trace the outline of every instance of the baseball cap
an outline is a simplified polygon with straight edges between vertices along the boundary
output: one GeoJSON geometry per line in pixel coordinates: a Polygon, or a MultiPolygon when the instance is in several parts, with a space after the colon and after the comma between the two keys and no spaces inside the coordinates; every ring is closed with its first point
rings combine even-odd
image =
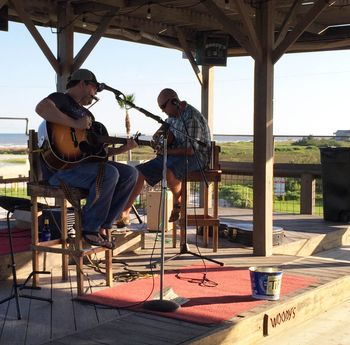
{"type": "Polygon", "coordinates": [[[66,88],[69,88],[71,86],[71,82],[76,81],[88,81],[96,84],[96,86],[99,92],[99,87],[100,83],[97,80],[95,75],[90,70],[86,69],[79,69],[72,73],[72,74],[68,79],[67,83],[66,88]]]}

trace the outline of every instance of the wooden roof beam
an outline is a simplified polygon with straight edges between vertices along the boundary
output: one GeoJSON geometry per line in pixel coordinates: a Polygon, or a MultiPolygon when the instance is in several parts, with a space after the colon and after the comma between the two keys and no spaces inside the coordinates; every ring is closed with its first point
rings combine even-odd
{"type": "Polygon", "coordinates": [[[248,33],[250,43],[251,43],[254,48],[255,51],[260,55],[261,50],[261,46],[259,40],[257,36],[256,30],[251,16],[249,15],[249,11],[247,7],[244,3],[243,0],[235,0],[238,12],[240,13],[243,25],[244,30],[248,33]]]}
{"type": "Polygon", "coordinates": [[[282,24],[277,39],[276,37],[275,46],[278,46],[283,39],[284,39],[288,32],[290,25],[291,22],[296,18],[297,10],[301,7],[302,1],[303,0],[294,0],[294,2],[291,7],[289,13],[286,15],[284,20],[282,24]]]}
{"type": "Polygon", "coordinates": [[[225,31],[233,37],[254,59],[258,59],[259,54],[251,45],[247,36],[245,36],[239,28],[236,22],[234,22],[228,18],[216,4],[211,0],[207,0],[202,3],[217,19],[221,25],[224,31],[225,31]]]}
{"type": "Polygon", "coordinates": [[[111,28],[115,29],[116,28],[124,29],[129,30],[131,27],[133,31],[142,32],[140,31],[157,34],[161,32],[165,32],[169,29],[174,27],[164,23],[163,23],[135,18],[119,15],[114,18],[113,23],[111,23],[111,28]]]}
{"type": "Polygon", "coordinates": [[[116,6],[118,5],[113,5],[101,3],[91,2],[85,2],[83,3],[72,3],[72,7],[74,8],[74,13],[78,15],[83,14],[87,12],[91,12],[110,11],[117,10],[121,7],[116,6]]]}
{"type": "Polygon", "coordinates": [[[73,71],[78,69],[83,63],[96,45],[103,35],[108,28],[110,23],[113,19],[113,17],[118,10],[118,8],[107,13],[105,17],[104,17],[94,33],[93,33],[89,39],[81,49],[74,59],[73,62],[73,71]]]}
{"type": "Polygon", "coordinates": [[[22,0],[11,0],[12,3],[16,10],[18,15],[23,22],[42,51],[57,74],[60,74],[60,67],[58,62],[56,58],[35,26],[31,20],[28,14],[25,10],[24,5],[22,0]]]}
{"type": "Polygon", "coordinates": [[[313,21],[319,16],[322,11],[330,5],[327,0],[318,0],[306,14],[299,22],[295,27],[274,50],[272,59],[275,64],[279,59],[287,50],[291,45],[293,45],[302,34],[313,21]]]}
{"type": "Polygon", "coordinates": [[[194,58],[185,36],[184,31],[180,28],[176,28],[177,33],[178,37],[179,40],[184,52],[185,52],[186,56],[187,57],[198,80],[201,85],[203,85],[203,77],[201,71],[198,66],[194,58]]]}
{"type": "Polygon", "coordinates": [[[175,44],[169,40],[165,38],[162,38],[157,35],[141,31],[140,34],[140,36],[149,40],[153,42],[155,42],[167,48],[177,49],[178,50],[182,51],[181,47],[175,44]]]}
{"type": "MultiPolygon", "coordinates": [[[[280,11],[276,11],[275,16],[276,20],[276,24],[283,26],[285,20],[286,20],[287,16],[291,17],[288,23],[290,27],[294,27],[296,22],[300,21],[305,16],[303,15],[297,14],[298,10],[298,8],[294,14],[295,15],[288,14],[279,10],[280,11]]],[[[315,21],[308,26],[306,30],[307,31],[313,33],[319,33],[320,31],[324,29],[325,25],[315,20],[315,21]]],[[[302,1],[300,4],[301,5],[302,1]]]]}
{"type": "Polygon", "coordinates": [[[209,14],[207,14],[190,9],[172,7],[167,10],[155,3],[151,5],[151,9],[152,17],[159,18],[164,22],[172,23],[180,25],[187,24],[196,25],[202,27],[206,27],[217,28],[220,23],[218,22],[216,17],[209,14]]]}
{"type": "Polygon", "coordinates": [[[147,22],[146,15],[146,10],[150,5],[151,9],[152,17],[161,18],[162,23],[173,23],[178,25],[183,24],[181,25],[188,24],[195,25],[204,27],[217,28],[219,24],[216,18],[208,14],[191,9],[184,8],[172,6],[166,6],[170,9],[168,10],[164,7],[167,5],[160,5],[163,3],[169,3],[169,0],[159,0],[155,2],[142,0],[128,0],[130,1],[125,1],[126,5],[125,7],[120,7],[120,16],[128,16],[128,14],[133,8],[139,10],[139,8],[144,7],[145,9],[145,16],[144,18],[147,22]]]}
{"type": "MultiPolygon", "coordinates": [[[[331,42],[317,43],[312,45],[313,51],[326,51],[337,50],[350,49],[350,39],[344,39],[346,40],[342,40],[335,42],[331,42]]],[[[310,46],[306,43],[299,43],[297,42],[291,47],[290,52],[309,52],[310,50],[310,46]]]]}
{"type": "MultiPolygon", "coordinates": [[[[135,7],[144,5],[148,5],[148,4],[152,3],[152,1],[146,0],[125,0],[124,3],[125,3],[125,7],[135,7]]],[[[157,3],[162,3],[169,2],[169,0],[158,0],[157,3]]]]}

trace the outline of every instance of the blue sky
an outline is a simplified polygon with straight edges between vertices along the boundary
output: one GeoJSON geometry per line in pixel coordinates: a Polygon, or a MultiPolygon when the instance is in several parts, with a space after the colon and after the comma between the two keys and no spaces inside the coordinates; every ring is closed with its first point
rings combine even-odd
{"type": "MultiPolygon", "coordinates": [[[[350,50],[335,52],[309,53],[284,55],[275,66],[274,113],[274,135],[332,135],[337,129],[350,129],[348,107],[350,72],[350,50]]],[[[127,94],[135,93],[135,105],[165,118],[155,102],[159,91],[165,87],[175,88],[181,98],[200,109],[200,86],[188,61],[183,59],[180,51],[109,39],[102,39],[81,67],[90,69],[95,72],[98,80],[127,94]]],[[[29,128],[36,128],[42,120],[34,111],[37,102],[55,90],[55,72],[27,30],[23,25],[10,22],[8,32],[0,32],[1,60],[0,70],[1,116],[20,117],[29,117],[29,128]]],[[[254,62],[250,57],[228,58],[227,67],[215,67],[214,78],[214,134],[253,134],[253,80],[254,62]]],[[[111,92],[104,91],[99,94],[100,101],[91,109],[97,120],[105,124],[111,134],[125,134],[124,115],[111,92]]],[[[131,110],[131,132],[153,133],[158,127],[158,123],[136,110],[131,110]]],[[[24,132],[24,123],[2,120],[0,133],[24,132]]],[[[56,56],[56,34],[49,28],[39,30],[56,56]]],[[[90,36],[85,35],[75,35],[75,54],[90,36]]]]}

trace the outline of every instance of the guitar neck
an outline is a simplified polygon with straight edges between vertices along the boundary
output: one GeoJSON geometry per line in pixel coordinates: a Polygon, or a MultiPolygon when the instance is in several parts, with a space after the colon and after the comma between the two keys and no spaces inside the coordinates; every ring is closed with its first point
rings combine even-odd
{"type": "MultiPolygon", "coordinates": [[[[126,138],[122,138],[109,136],[102,136],[100,135],[97,137],[98,143],[105,144],[125,144],[127,143],[127,139],[126,138]]],[[[151,142],[146,140],[141,140],[137,138],[135,140],[139,146],[151,146],[151,142]]]]}

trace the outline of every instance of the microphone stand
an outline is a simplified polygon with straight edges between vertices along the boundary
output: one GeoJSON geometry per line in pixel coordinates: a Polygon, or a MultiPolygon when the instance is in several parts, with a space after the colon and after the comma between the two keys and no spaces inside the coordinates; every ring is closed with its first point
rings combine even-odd
{"type": "MultiPolygon", "coordinates": [[[[162,184],[162,196],[161,203],[162,211],[161,233],[162,231],[161,242],[161,255],[160,260],[161,266],[160,271],[160,299],[158,300],[146,301],[143,305],[145,309],[163,312],[172,312],[176,310],[180,307],[176,302],[163,299],[163,291],[164,269],[165,257],[164,253],[165,241],[165,227],[166,213],[165,202],[167,183],[166,179],[167,161],[167,136],[169,128],[169,124],[167,123],[159,117],[142,108],[137,106],[132,102],[127,100],[125,96],[119,91],[103,84],[101,84],[103,88],[114,93],[117,100],[123,101],[126,104],[132,108],[136,109],[159,123],[163,125],[165,133],[163,147],[163,161],[162,184]],[[123,98],[120,98],[122,94],[123,98]]],[[[213,259],[205,257],[199,254],[189,251],[187,240],[187,217],[185,214],[185,241],[182,245],[180,252],[172,257],[166,260],[167,261],[178,257],[182,254],[192,254],[192,255],[218,264],[222,266],[224,265],[223,263],[213,259]]],[[[198,140],[190,137],[185,123],[183,124],[187,133],[180,133],[186,137],[186,143],[188,138],[189,139],[197,160],[201,173],[206,184],[208,185],[207,179],[199,162],[198,156],[193,144],[194,141],[201,145],[206,145],[198,140]]],[[[187,180],[187,154],[186,156],[186,182],[187,180]]],[[[187,193],[186,196],[186,200],[182,202],[187,202],[187,193]]],[[[172,127],[174,130],[178,131],[177,129],[172,127]]]]}
{"type": "Polygon", "coordinates": [[[164,312],[172,312],[176,310],[180,307],[175,301],[167,300],[163,299],[164,274],[165,252],[165,230],[166,210],[165,203],[166,205],[167,182],[166,178],[167,164],[167,142],[168,126],[164,126],[165,130],[163,148],[163,164],[162,177],[161,206],[162,213],[161,230],[161,249],[160,264],[161,262],[160,271],[160,288],[159,299],[152,300],[144,302],[143,307],[149,310],[164,312]]]}
{"type": "MultiPolygon", "coordinates": [[[[181,245],[180,252],[171,257],[166,260],[167,261],[178,258],[181,254],[190,254],[199,258],[204,259],[222,266],[225,264],[214,259],[209,258],[197,253],[191,252],[188,245],[187,241],[187,207],[185,207],[186,213],[184,216],[185,222],[185,241],[181,245]]],[[[198,155],[193,143],[195,142],[205,147],[205,143],[204,143],[197,139],[190,137],[185,123],[183,118],[181,116],[181,119],[183,122],[186,133],[180,132],[186,139],[186,148],[188,139],[194,152],[200,172],[204,182],[205,182],[208,187],[208,182],[202,167],[199,161],[198,155]]],[[[138,107],[134,104],[127,100],[123,101],[131,107],[136,109],[145,114],[146,116],[151,118],[164,125],[164,126],[168,131],[169,124],[167,123],[158,116],[155,115],[142,108],[138,107]]],[[[186,189],[187,179],[187,166],[188,168],[187,159],[187,154],[186,156],[185,187],[186,189]]],[[[114,93],[118,100],[122,93],[120,91],[110,88],[111,90],[118,91],[114,93]]],[[[164,211],[162,223],[164,227],[166,216],[164,211]]],[[[185,194],[186,198],[183,202],[187,202],[187,190],[186,190],[185,194]]],[[[161,265],[163,265],[164,258],[161,258],[161,265]]],[[[165,198],[163,201],[163,206],[165,209],[165,198]]],[[[173,130],[179,131],[175,128],[172,127],[173,130]]],[[[166,148],[162,149],[165,153],[166,148]]],[[[165,156],[164,154],[164,159],[166,159],[165,156]]]]}
{"type": "Polygon", "coordinates": [[[163,160],[162,181],[161,204],[162,213],[161,230],[161,253],[160,260],[161,264],[160,273],[160,284],[159,299],[151,300],[144,302],[143,306],[145,309],[162,312],[173,312],[178,309],[180,305],[173,301],[164,299],[164,294],[163,290],[164,280],[165,244],[165,227],[166,211],[165,202],[167,187],[166,173],[167,167],[167,137],[169,125],[163,120],[158,116],[155,115],[142,108],[138,107],[133,103],[125,99],[125,97],[123,94],[117,90],[104,86],[105,89],[114,92],[115,96],[117,100],[121,100],[129,106],[138,110],[147,116],[155,120],[163,125],[165,131],[163,149],[163,160]],[[124,99],[121,99],[120,95],[123,95],[124,99]]]}
{"type": "MultiPolygon", "coordinates": [[[[5,205],[1,205],[8,209],[7,216],[7,222],[8,236],[10,247],[11,263],[9,266],[12,270],[12,277],[13,281],[12,286],[12,290],[10,296],[1,300],[0,299],[0,304],[2,304],[13,299],[14,298],[16,302],[17,317],[19,321],[22,319],[19,299],[20,297],[48,302],[53,304],[53,300],[50,298],[46,298],[35,296],[30,295],[22,294],[18,291],[27,288],[40,290],[42,288],[38,287],[27,287],[26,284],[34,274],[50,274],[50,271],[37,271],[31,273],[23,284],[18,284],[17,278],[16,265],[14,254],[14,251],[12,235],[10,227],[10,213],[12,213],[17,209],[24,208],[20,206],[27,206],[27,199],[25,203],[22,201],[17,205],[9,205],[10,201],[4,200],[5,205]]],[[[16,198],[14,198],[15,202],[18,202],[16,198]]]]}
{"type": "MultiPolygon", "coordinates": [[[[181,200],[182,203],[186,203],[185,208],[185,214],[180,216],[185,220],[184,228],[184,242],[180,244],[180,251],[176,254],[166,260],[166,262],[179,257],[183,254],[190,254],[199,258],[204,259],[217,264],[224,267],[224,263],[219,261],[202,255],[189,250],[189,246],[187,240],[187,188],[188,166],[188,157],[186,152],[185,178],[181,188],[185,188],[184,192],[185,200],[181,200]]],[[[181,133],[186,139],[185,145],[187,149],[188,139],[194,153],[200,173],[204,182],[208,189],[208,181],[204,171],[201,165],[199,160],[197,151],[194,146],[194,142],[195,142],[203,146],[206,145],[197,139],[193,138],[189,135],[187,127],[184,120],[182,116],[180,116],[184,126],[186,133],[181,133]]],[[[179,104],[177,107],[179,108],[179,104]]]]}

